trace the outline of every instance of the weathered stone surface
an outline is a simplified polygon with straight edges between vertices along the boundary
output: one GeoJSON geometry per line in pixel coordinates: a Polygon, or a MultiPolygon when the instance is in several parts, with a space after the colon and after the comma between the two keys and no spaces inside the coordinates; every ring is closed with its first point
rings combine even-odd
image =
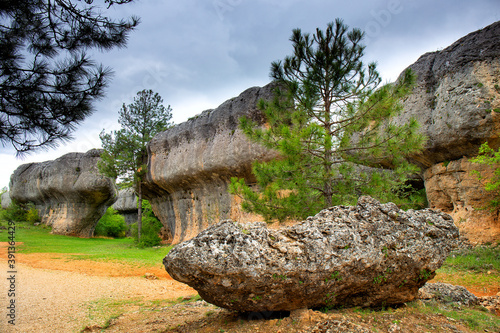
{"type": "Polygon", "coordinates": [[[11,202],[11,200],[9,192],[6,192],[2,194],[1,199],[1,205],[2,209],[6,209],[10,206],[11,202]]]}
{"type": "Polygon", "coordinates": [[[494,171],[490,166],[473,163],[471,163],[467,157],[457,160],[449,162],[439,163],[428,169],[424,172],[424,179],[429,206],[434,209],[439,209],[452,216],[461,233],[471,241],[475,243],[480,243],[491,242],[500,239],[500,223],[498,219],[498,212],[485,209],[490,201],[494,198],[494,193],[484,190],[486,181],[492,177],[494,171]],[[477,175],[472,172],[475,170],[479,172],[482,178],[481,181],[477,175]]]}
{"type": "Polygon", "coordinates": [[[52,226],[52,233],[84,237],[91,237],[98,221],[116,198],[117,192],[113,179],[100,175],[97,166],[101,151],[94,149],[84,153],[70,153],[62,156],[56,160],[39,163],[30,163],[21,165],[14,171],[10,181],[10,197],[21,203],[33,202],[39,211],[42,223],[52,226]]]}
{"type": "Polygon", "coordinates": [[[413,64],[409,66],[417,76],[417,82],[414,91],[404,102],[404,109],[400,116],[395,119],[396,124],[406,123],[410,118],[416,118],[421,126],[421,130],[428,138],[424,151],[420,154],[412,156],[413,160],[425,168],[444,161],[458,159],[464,156],[473,156],[477,154],[480,144],[487,141],[496,148],[500,145],[500,80],[500,21],[485,28],[467,35],[443,50],[424,54],[413,64]]]}
{"type": "Polygon", "coordinates": [[[247,217],[240,210],[237,200],[227,192],[231,177],[240,177],[252,182],[251,165],[255,160],[269,160],[277,155],[248,140],[239,128],[239,118],[246,116],[259,123],[263,122],[262,115],[256,104],[261,98],[269,100],[272,96],[272,85],[261,88],[257,87],[248,89],[236,97],[225,102],[216,109],[205,111],[200,115],[155,136],[149,145],[148,171],[144,186],[144,196],[150,201],[155,214],[162,222],[169,234],[169,240],[175,243],[191,238],[210,225],[228,218],[243,220],[247,217]]]}
{"type": "Polygon", "coordinates": [[[268,229],[266,223],[237,223],[226,221],[210,227],[191,240],[182,243],[173,248],[163,261],[167,272],[175,279],[194,287],[206,301],[225,308],[242,311],[270,311],[329,306],[371,306],[395,304],[412,300],[418,296],[418,289],[435,275],[434,271],[441,266],[458,237],[458,231],[449,215],[428,209],[417,211],[401,211],[393,203],[382,204],[369,197],[361,197],[357,206],[350,207],[340,206],[324,210],[315,216],[295,225],[276,230],[268,229]]]}
{"type": "Polygon", "coordinates": [[[118,191],[117,199],[116,200],[112,207],[121,215],[123,216],[127,225],[130,225],[137,222],[138,217],[137,197],[133,188],[128,188],[124,189],[118,191]]]}
{"type": "Polygon", "coordinates": [[[419,298],[423,300],[434,300],[441,303],[448,303],[461,304],[467,306],[471,306],[477,304],[479,300],[475,295],[468,291],[465,287],[444,283],[436,282],[438,283],[426,283],[419,291],[419,298]]]}

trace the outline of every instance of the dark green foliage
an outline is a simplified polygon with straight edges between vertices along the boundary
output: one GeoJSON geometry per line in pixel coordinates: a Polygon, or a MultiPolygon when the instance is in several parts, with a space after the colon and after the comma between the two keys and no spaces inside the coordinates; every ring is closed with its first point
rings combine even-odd
{"type": "Polygon", "coordinates": [[[109,207],[106,212],[101,218],[97,224],[94,231],[94,236],[100,236],[118,238],[125,237],[128,227],[125,222],[124,218],[119,214],[111,207],[109,207]]]}
{"type": "MultiPolygon", "coordinates": [[[[500,208],[500,149],[495,150],[490,147],[486,141],[485,143],[481,145],[478,156],[472,159],[471,158],[471,162],[480,164],[484,164],[494,168],[494,174],[492,178],[488,180],[485,186],[485,190],[494,193],[494,198],[487,204],[491,210],[496,210],[500,208]]],[[[477,171],[474,171],[480,180],[482,178],[481,174],[477,171]]],[[[483,208],[482,206],[477,208],[483,208]]]]}
{"type": "Polygon", "coordinates": [[[318,29],[314,35],[304,34],[298,29],[294,30],[291,39],[295,54],[271,65],[271,76],[276,83],[275,98],[271,101],[260,101],[259,106],[266,118],[267,128],[262,128],[246,118],[241,119],[241,127],[249,138],[281,153],[282,158],[264,163],[254,163],[253,172],[257,180],[257,186],[251,189],[243,180],[233,179],[229,191],[244,198],[243,209],[261,214],[267,220],[303,219],[333,205],[355,204],[359,195],[370,195],[383,202],[392,201],[406,202],[411,196],[411,186],[407,185],[409,176],[419,170],[407,162],[406,156],[419,150],[424,140],[418,133],[418,123],[413,119],[401,126],[396,126],[388,120],[402,111],[401,100],[411,92],[416,77],[408,70],[396,84],[388,84],[378,88],[380,81],[374,62],[366,66],[362,62],[364,47],[361,43],[364,34],[357,29],[349,30],[340,19],[328,25],[326,32],[318,29]],[[390,172],[381,168],[392,168],[390,172]]]}
{"type": "Polygon", "coordinates": [[[162,227],[161,223],[156,217],[153,212],[150,203],[146,200],[142,200],[143,213],[141,235],[140,241],[138,238],[138,230],[137,223],[132,225],[132,235],[137,245],[142,248],[147,247],[159,246],[161,242],[161,238],[159,237],[159,233],[162,227]]]}
{"type": "Polygon", "coordinates": [[[1,212],[0,219],[4,221],[24,222],[28,222],[32,223],[40,222],[40,218],[38,212],[33,203],[29,203],[23,204],[19,203],[14,200],[12,200],[10,205],[7,209],[3,209],[1,212]]]}
{"type": "MultiPolygon", "coordinates": [[[[93,1],[43,0],[40,1],[2,1],[0,8],[0,142],[4,145],[11,144],[19,154],[41,147],[55,146],[60,140],[69,140],[76,126],[93,112],[93,102],[103,96],[111,74],[111,70],[94,63],[84,52],[93,49],[107,50],[125,46],[130,31],[140,22],[135,16],[127,20],[115,21],[105,16],[102,9],[92,5],[93,1]]],[[[133,0],[104,0],[102,5],[108,8],[113,5],[131,2],[133,0]]]]}

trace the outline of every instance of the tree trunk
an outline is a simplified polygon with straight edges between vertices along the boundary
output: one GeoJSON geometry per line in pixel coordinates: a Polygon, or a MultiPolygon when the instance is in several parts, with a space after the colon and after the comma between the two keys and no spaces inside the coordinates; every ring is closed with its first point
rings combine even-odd
{"type": "Polygon", "coordinates": [[[141,239],[142,223],[142,193],[141,182],[139,179],[137,189],[138,187],[138,219],[137,223],[138,227],[138,241],[139,243],[141,239]]]}

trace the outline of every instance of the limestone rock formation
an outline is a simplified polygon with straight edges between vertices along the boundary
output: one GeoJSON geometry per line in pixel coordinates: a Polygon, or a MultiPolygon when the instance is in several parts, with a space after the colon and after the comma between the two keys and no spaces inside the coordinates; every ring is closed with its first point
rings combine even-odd
{"type": "Polygon", "coordinates": [[[218,306],[239,311],[268,311],[291,310],[308,307],[343,306],[371,306],[396,304],[414,300],[418,295],[418,291],[442,264],[458,238],[458,231],[449,215],[429,209],[402,211],[393,203],[382,204],[369,197],[361,197],[357,206],[339,206],[324,210],[300,223],[279,229],[268,229],[265,223],[239,223],[225,221],[210,227],[191,240],[182,243],[173,248],[163,261],[167,272],[175,279],[196,289],[203,299],[218,306]]]}
{"type": "Polygon", "coordinates": [[[449,162],[439,163],[427,169],[424,173],[427,197],[431,208],[439,209],[450,214],[454,219],[455,223],[459,228],[462,235],[475,243],[481,243],[492,242],[500,239],[500,223],[498,223],[498,212],[493,212],[487,208],[489,203],[494,197],[494,193],[485,190],[485,186],[486,180],[491,179],[494,171],[490,166],[471,163],[467,157],[458,160],[449,162]],[[482,177],[481,181],[473,171],[478,171],[482,177]]]}
{"type": "Polygon", "coordinates": [[[2,209],[6,209],[10,206],[11,202],[11,200],[9,192],[6,192],[2,194],[1,199],[1,207],[2,209]]]}
{"type": "Polygon", "coordinates": [[[421,132],[427,136],[428,140],[421,154],[414,155],[409,158],[422,167],[430,208],[440,209],[452,216],[462,232],[473,242],[482,242],[500,239],[500,223],[498,213],[479,209],[492,197],[482,189],[484,184],[471,174],[470,170],[483,167],[471,165],[466,158],[476,156],[480,145],[487,140],[492,148],[499,148],[500,142],[500,21],[485,28],[467,35],[443,50],[424,54],[410,67],[418,77],[414,91],[404,102],[404,109],[400,116],[395,119],[396,124],[404,123],[410,118],[416,118],[421,126],[421,132]],[[449,164],[447,169],[442,164],[449,164]]]}
{"type": "Polygon", "coordinates": [[[236,199],[227,192],[231,177],[242,177],[252,182],[251,165],[255,160],[269,160],[277,155],[248,140],[239,128],[239,118],[246,116],[259,123],[263,122],[262,115],[256,104],[261,99],[270,99],[272,95],[272,84],[262,88],[256,87],[248,89],[235,98],[228,100],[214,110],[207,110],[200,115],[155,136],[149,145],[148,173],[145,178],[144,195],[150,202],[156,216],[161,220],[169,235],[169,240],[175,243],[191,238],[210,225],[228,218],[244,220],[245,216],[240,210],[236,199]]]}
{"type": "Polygon", "coordinates": [[[125,221],[129,226],[132,224],[137,222],[138,216],[137,197],[133,188],[128,188],[124,189],[118,191],[118,195],[116,201],[112,206],[118,213],[124,217],[125,221]]]}
{"type": "Polygon", "coordinates": [[[10,184],[10,197],[21,203],[33,202],[38,210],[43,224],[51,225],[53,234],[59,234],[83,237],[91,237],[98,221],[116,198],[117,193],[113,179],[100,175],[97,166],[101,151],[94,149],[84,153],[70,153],[62,156],[55,160],[38,163],[23,164],[16,169],[11,177],[10,184]]]}
{"type": "Polygon", "coordinates": [[[422,132],[428,137],[424,152],[411,158],[425,168],[444,161],[456,160],[466,156],[473,156],[477,154],[479,146],[486,140],[497,148],[500,144],[500,21],[481,30],[468,34],[443,50],[424,54],[413,64],[409,66],[417,76],[416,86],[412,93],[404,102],[404,109],[395,122],[399,124],[404,123],[410,118],[415,118],[420,122],[422,132]]]}

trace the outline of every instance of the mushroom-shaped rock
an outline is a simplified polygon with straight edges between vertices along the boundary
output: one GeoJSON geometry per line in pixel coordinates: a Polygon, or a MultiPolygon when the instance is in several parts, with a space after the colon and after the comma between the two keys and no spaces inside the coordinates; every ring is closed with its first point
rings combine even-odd
{"type": "Polygon", "coordinates": [[[113,180],[100,174],[97,167],[97,163],[100,158],[101,150],[94,149],[84,153],[72,153],[66,154],[52,161],[24,164],[18,167],[11,176],[10,185],[10,197],[21,203],[33,202],[38,210],[43,223],[52,226],[52,233],[59,234],[86,237],[93,236],[94,229],[98,221],[105,211],[116,199],[117,191],[113,180]]]}
{"type": "Polygon", "coordinates": [[[418,291],[442,264],[458,239],[459,233],[449,215],[429,209],[402,211],[393,203],[381,204],[372,197],[360,197],[357,206],[338,206],[323,210],[315,216],[295,225],[276,229],[269,229],[265,223],[239,223],[225,221],[210,227],[192,239],[175,246],[163,260],[167,272],[175,279],[196,289],[203,299],[218,306],[239,311],[287,311],[302,308],[337,306],[377,306],[403,303],[418,298],[418,291]]]}

